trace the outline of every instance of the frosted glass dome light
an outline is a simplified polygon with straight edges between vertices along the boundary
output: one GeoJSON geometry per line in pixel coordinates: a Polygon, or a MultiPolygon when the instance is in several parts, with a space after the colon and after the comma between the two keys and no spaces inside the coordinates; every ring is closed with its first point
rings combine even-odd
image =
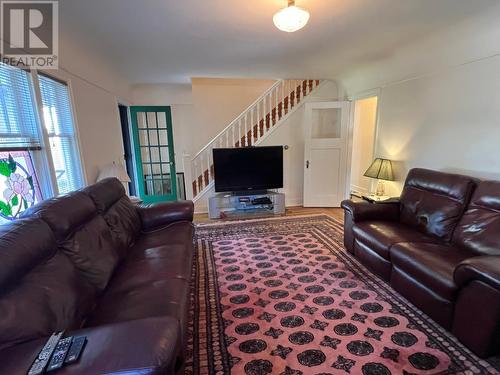
{"type": "Polygon", "coordinates": [[[310,16],[309,12],[303,9],[295,6],[295,0],[288,0],[288,7],[282,9],[274,15],[273,20],[276,27],[281,30],[287,32],[294,32],[301,29],[308,23],[310,16]]]}

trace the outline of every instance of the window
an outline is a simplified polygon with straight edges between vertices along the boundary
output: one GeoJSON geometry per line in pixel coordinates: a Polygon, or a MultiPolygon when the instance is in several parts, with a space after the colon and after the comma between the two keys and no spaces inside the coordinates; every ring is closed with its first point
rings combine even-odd
{"type": "Polygon", "coordinates": [[[71,107],[69,91],[67,85],[48,77],[0,63],[0,222],[16,219],[26,209],[37,202],[54,195],[65,193],[83,186],[83,181],[71,107]],[[37,105],[36,97],[41,98],[41,106],[37,105]],[[44,119],[45,128],[41,127],[40,118],[44,119]],[[39,86],[33,84],[38,81],[39,86]],[[41,108],[42,113],[37,109],[41,108]]]}
{"type": "Polygon", "coordinates": [[[49,144],[55,171],[59,194],[67,193],[83,186],[83,181],[79,157],[79,153],[76,139],[69,92],[67,85],[46,76],[40,75],[39,80],[40,89],[43,111],[44,124],[48,135],[49,144]]]}

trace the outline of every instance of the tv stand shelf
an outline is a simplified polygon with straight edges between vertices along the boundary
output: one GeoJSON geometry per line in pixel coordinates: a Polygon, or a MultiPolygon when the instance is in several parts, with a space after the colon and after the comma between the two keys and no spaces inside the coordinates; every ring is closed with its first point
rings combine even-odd
{"type": "Polygon", "coordinates": [[[209,217],[212,219],[237,218],[260,217],[264,216],[281,215],[285,214],[285,198],[284,194],[271,191],[267,191],[259,194],[239,193],[219,193],[209,198],[209,217]]]}

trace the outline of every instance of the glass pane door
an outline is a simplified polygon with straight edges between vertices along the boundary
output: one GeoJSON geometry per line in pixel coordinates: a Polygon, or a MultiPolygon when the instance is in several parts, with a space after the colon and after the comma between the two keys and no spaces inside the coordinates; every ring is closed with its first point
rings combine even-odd
{"type": "Polygon", "coordinates": [[[173,143],[171,113],[170,107],[148,107],[140,106],[138,107],[130,107],[134,140],[134,146],[138,180],[138,188],[140,197],[146,203],[176,200],[177,192],[176,175],[173,143]]]}

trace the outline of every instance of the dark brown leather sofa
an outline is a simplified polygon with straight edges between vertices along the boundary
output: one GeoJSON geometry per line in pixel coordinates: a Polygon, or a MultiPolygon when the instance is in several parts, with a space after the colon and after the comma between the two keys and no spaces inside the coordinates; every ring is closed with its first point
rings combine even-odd
{"type": "Polygon", "coordinates": [[[65,196],[44,201],[25,212],[22,219],[0,227],[0,374],[25,374],[39,351],[53,332],[64,329],[69,335],[87,335],[88,343],[79,362],[63,368],[61,374],[143,373],[174,374],[182,371],[186,340],[193,255],[193,203],[187,201],[140,207],[133,205],[125,194],[122,184],[117,179],[107,179],[85,189],[65,196]]]}
{"type": "Polygon", "coordinates": [[[445,328],[449,330],[463,343],[478,355],[484,357],[500,353],[500,182],[490,181],[479,181],[470,177],[421,169],[414,169],[409,171],[399,203],[372,204],[347,200],[341,203],[345,213],[345,228],[344,241],[346,249],[370,270],[379,276],[445,328]]]}

